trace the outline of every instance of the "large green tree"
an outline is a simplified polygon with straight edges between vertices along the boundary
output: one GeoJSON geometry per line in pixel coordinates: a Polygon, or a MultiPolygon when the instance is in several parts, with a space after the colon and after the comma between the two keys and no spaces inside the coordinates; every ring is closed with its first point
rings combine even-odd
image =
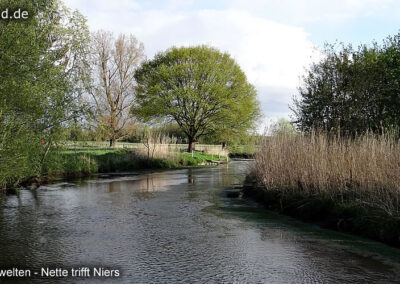
{"type": "Polygon", "coordinates": [[[9,10],[20,8],[29,12],[28,20],[0,20],[0,187],[18,182],[22,178],[39,173],[44,160],[50,148],[57,140],[63,125],[70,119],[79,115],[81,108],[80,98],[83,66],[85,62],[85,52],[88,35],[85,20],[78,12],[72,12],[65,8],[61,2],[56,0],[9,0],[6,5],[9,10]]]}
{"type": "Polygon", "coordinates": [[[344,46],[326,45],[324,57],[320,61],[313,64],[303,79],[303,83],[299,89],[299,96],[295,103],[294,110],[296,114],[298,126],[304,131],[308,131],[314,128],[339,131],[353,135],[360,132],[371,131],[375,132],[394,127],[400,127],[400,34],[385,39],[382,44],[374,43],[370,45],[360,45],[357,49],[350,46],[344,46]]]}
{"type": "Polygon", "coordinates": [[[256,96],[255,88],[248,82],[244,73],[235,61],[226,53],[221,53],[217,49],[205,46],[185,47],[178,48],[174,47],[164,52],[157,54],[154,59],[144,62],[140,68],[135,72],[136,85],[136,104],[132,111],[137,116],[146,121],[158,118],[174,120],[186,135],[188,139],[188,151],[193,150],[193,145],[200,137],[208,135],[233,133],[239,135],[253,127],[255,121],[259,114],[259,106],[256,96]]]}

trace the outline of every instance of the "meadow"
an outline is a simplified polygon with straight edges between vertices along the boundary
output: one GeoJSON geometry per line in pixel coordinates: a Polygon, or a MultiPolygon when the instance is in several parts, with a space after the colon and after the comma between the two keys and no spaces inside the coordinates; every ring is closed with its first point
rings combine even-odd
{"type": "MultiPolygon", "coordinates": [[[[166,169],[197,166],[206,166],[213,162],[220,162],[227,161],[227,152],[222,150],[221,146],[217,145],[200,145],[197,149],[205,149],[194,151],[192,153],[184,152],[186,145],[174,145],[153,143],[146,145],[138,143],[117,143],[117,147],[113,148],[105,147],[102,143],[94,142],[90,142],[74,143],[69,142],[50,152],[43,165],[41,179],[50,179],[53,177],[68,177],[83,176],[94,173],[101,172],[119,172],[146,169],[166,169]]],[[[33,179],[37,183],[37,177],[33,179]]]]}

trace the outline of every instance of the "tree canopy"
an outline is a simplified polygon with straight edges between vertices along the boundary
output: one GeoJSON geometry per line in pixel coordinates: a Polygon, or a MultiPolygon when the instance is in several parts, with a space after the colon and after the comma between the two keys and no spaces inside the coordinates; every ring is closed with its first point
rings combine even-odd
{"type": "Polygon", "coordinates": [[[120,34],[116,39],[112,33],[104,31],[98,31],[92,35],[91,50],[90,56],[92,81],[88,89],[94,101],[97,117],[97,127],[102,128],[108,137],[110,142],[110,146],[115,146],[116,140],[125,136],[130,123],[132,123],[132,115],[129,113],[134,101],[134,71],[144,57],[144,49],[143,44],[136,39],[132,34],[128,36],[120,34]]]}
{"type": "Polygon", "coordinates": [[[353,134],[368,131],[377,131],[400,126],[400,35],[386,38],[381,45],[375,42],[371,45],[361,45],[355,49],[351,46],[341,45],[339,49],[334,45],[327,45],[323,59],[311,66],[308,73],[303,79],[303,83],[299,90],[300,97],[296,100],[294,110],[296,114],[298,126],[305,131],[315,128],[329,130],[339,130],[343,133],[353,134]]]}
{"type": "Polygon", "coordinates": [[[147,60],[135,73],[136,85],[136,104],[132,110],[136,116],[146,121],[161,118],[174,120],[188,137],[189,143],[188,151],[192,151],[192,146],[201,136],[218,134],[222,137],[234,133],[238,135],[252,128],[259,113],[259,108],[255,88],[248,82],[244,73],[235,61],[226,53],[221,53],[217,49],[205,46],[195,47],[174,47],[164,52],[158,53],[153,60],[147,60]]]}
{"type": "Polygon", "coordinates": [[[279,118],[276,122],[272,124],[271,130],[271,134],[274,135],[281,135],[279,134],[288,135],[292,135],[296,134],[296,130],[293,124],[288,120],[284,118],[279,118]]]}
{"type": "Polygon", "coordinates": [[[88,36],[85,19],[77,12],[71,12],[58,1],[54,0],[23,1],[10,0],[8,6],[11,10],[15,7],[29,11],[29,18],[24,20],[0,20],[0,186],[18,181],[22,177],[34,175],[40,170],[40,166],[52,142],[57,139],[60,127],[70,118],[76,116],[81,108],[80,95],[81,75],[80,71],[84,64],[85,52],[85,46],[88,36]]]}

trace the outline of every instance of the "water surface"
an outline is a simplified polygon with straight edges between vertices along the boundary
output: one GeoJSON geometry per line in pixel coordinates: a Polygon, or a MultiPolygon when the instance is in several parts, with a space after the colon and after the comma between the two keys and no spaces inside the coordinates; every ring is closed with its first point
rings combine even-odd
{"type": "MultiPolygon", "coordinates": [[[[22,190],[19,196],[9,196],[0,198],[0,268],[21,267],[33,268],[48,267],[105,267],[121,270],[122,276],[112,281],[128,283],[216,282],[257,283],[400,283],[400,255],[398,250],[360,238],[329,231],[269,212],[246,200],[226,198],[225,187],[242,182],[246,169],[246,162],[233,162],[228,165],[215,168],[188,169],[157,172],[140,172],[123,175],[105,175],[82,181],[64,182],[43,186],[36,190],[22,190]]],[[[69,279],[62,279],[63,283],[87,283],[98,282],[109,283],[110,279],[69,279]]],[[[54,279],[25,279],[20,283],[54,283],[54,279]]]]}

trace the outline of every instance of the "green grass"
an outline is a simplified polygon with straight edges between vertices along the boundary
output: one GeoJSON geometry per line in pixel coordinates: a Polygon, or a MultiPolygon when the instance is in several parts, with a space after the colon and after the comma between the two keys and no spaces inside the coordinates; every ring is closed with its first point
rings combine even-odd
{"type": "Polygon", "coordinates": [[[90,147],[92,148],[86,147],[71,147],[64,149],[57,152],[64,154],[81,154],[100,155],[112,153],[124,153],[125,151],[124,149],[114,148],[116,149],[110,148],[98,148],[90,147]]]}
{"type": "Polygon", "coordinates": [[[69,176],[87,174],[99,172],[112,172],[127,171],[145,169],[163,169],[184,167],[200,165],[210,160],[226,160],[226,157],[218,157],[218,155],[213,155],[197,152],[193,153],[193,158],[191,153],[176,153],[176,158],[172,159],[159,158],[147,159],[133,150],[123,149],[75,147],[60,150],[50,153],[45,163],[42,171],[44,175],[60,175],[69,176]]]}
{"type": "Polygon", "coordinates": [[[230,157],[246,158],[250,158],[254,156],[254,155],[258,150],[258,146],[257,146],[253,144],[248,144],[250,145],[236,145],[228,146],[229,154],[230,157]]]}
{"type": "Polygon", "coordinates": [[[201,164],[206,162],[210,160],[215,161],[226,161],[226,157],[222,156],[207,154],[205,153],[195,152],[194,151],[193,156],[193,158],[191,153],[180,153],[179,156],[179,164],[189,166],[201,164]]]}

